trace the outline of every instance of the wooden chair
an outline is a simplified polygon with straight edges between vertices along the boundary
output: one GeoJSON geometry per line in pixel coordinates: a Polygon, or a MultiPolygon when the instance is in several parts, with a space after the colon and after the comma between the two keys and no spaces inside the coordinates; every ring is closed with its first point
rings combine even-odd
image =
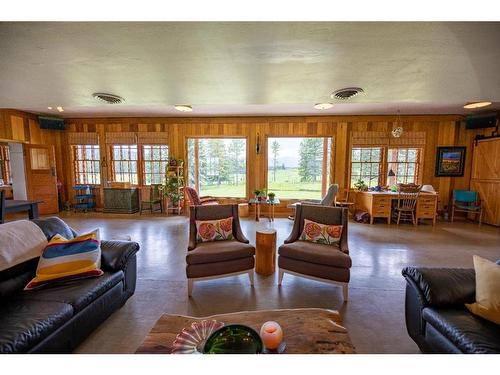
{"type": "Polygon", "coordinates": [[[189,202],[191,206],[206,205],[218,205],[219,203],[217,199],[213,197],[207,196],[199,197],[198,193],[194,188],[187,186],[184,189],[188,198],[189,202]]]}
{"type": "Polygon", "coordinates": [[[301,204],[296,207],[296,214],[292,232],[278,250],[279,256],[278,260],[279,274],[278,285],[282,284],[284,273],[338,285],[342,287],[344,301],[348,301],[348,285],[350,278],[350,269],[352,265],[352,261],[349,255],[348,240],[348,214],[345,208],[301,204]],[[299,240],[303,230],[305,219],[328,225],[343,225],[339,247],[299,240]]]}
{"type": "Polygon", "coordinates": [[[188,296],[191,298],[195,281],[206,280],[225,277],[246,273],[250,280],[250,285],[254,284],[255,247],[250,244],[248,239],[244,235],[241,229],[237,204],[230,205],[194,205],[190,207],[190,227],[188,249],[186,260],[186,274],[188,282],[188,296]],[[217,220],[223,219],[229,217],[233,217],[233,240],[202,242],[197,242],[197,237],[196,221],[217,220]]]}
{"type": "Polygon", "coordinates": [[[153,184],[148,187],[141,189],[141,194],[140,215],[145,208],[144,207],[148,207],[151,213],[158,210],[154,207],[159,205],[159,209],[163,214],[163,201],[160,192],[160,188],[161,184],[153,184]]]}
{"type": "Polygon", "coordinates": [[[398,184],[398,197],[396,210],[397,216],[397,225],[399,225],[401,219],[406,220],[411,220],[414,225],[418,224],[416,217],[416,207],[420,193],[421,186],[414,184],[398,184]]]}
{"type": "Polygon", "coordinates": [[[463,212],[470,213],[474,214],[474,219],[478,214],[479,216],[478,224],[481,225],[482,215],[482,207],[480,198],[478,193],[474,191],[460,190],[453,190],[452,210],[451,215],[451,222],[455,221],[454,220],[454,216],[455,212],[463,212]]]}
{"type": "Polygon", "coordinates": [[[335,205],[336,207],[347,208],[348,213],[351,212],[351,208],[352,206],[352,211],[355,211],[355,202],[353,202],[349,201],[349,196],[350,194],[349,189],[345,189],[344,196],[344,197],[338,200],[335,200],[335,205]]]}

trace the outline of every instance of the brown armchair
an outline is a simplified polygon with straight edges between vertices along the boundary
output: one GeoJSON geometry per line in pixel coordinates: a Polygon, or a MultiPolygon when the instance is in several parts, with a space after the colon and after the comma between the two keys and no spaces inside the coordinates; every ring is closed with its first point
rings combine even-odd
{"type": "Polygon", "coordinates": [[[190,205],[215,205],[219,204],[217,199],[213,197],[206,196],[200,197],[199,196],[197,192],[194,188],[187,186],[184,189],[188,198],[190,205]]]}
{"type": "Polygon", "coordinates": [[[352,265],[348,247],[348,213],[346,208],[333,207],[301,204],[296,206],[296,213],[292,232],[278,250],[279,256],[278,260],[279,272],[279,285],[282,284],[284,273],[289,273],[298,276],[335,284],[342,286],[344,300],[348,301],[348,285],[350,278],[350,269],[352,265]],[[320,223],[330,225],[344,225],[338,249],[333,246],[298,240],[304,228],[304,218],[320,223]]]}
{"type": "Polygon", "coordinates": [[[186,257],[186,274],[188,281],[188,295],[191,296],[193,291],[194,281],[212,279],[235,275],[244,273],[248,273],[251,285],[253,286],[255,259],[254,261],[255,248],[249,244],[249,240],[245,237],[241,229],[238,213],[238,204],[231,205],[190,206],[190,229],[189,236],[188,253],[186,257]],[[231,240],[207,242],[197,242],[196,237],[197,232],[196,227],[196,220],[217,220],[229,217],[233,217],[233,235],[235,239],[231,240]]]}

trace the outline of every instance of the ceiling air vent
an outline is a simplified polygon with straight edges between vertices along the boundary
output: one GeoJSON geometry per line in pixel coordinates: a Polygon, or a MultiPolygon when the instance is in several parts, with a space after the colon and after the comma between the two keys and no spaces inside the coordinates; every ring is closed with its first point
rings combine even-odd
{"type": "Polygon", "coordinates": [[[360,93],[362,93],[365,91],[361,88],[357,87],[352,87],[348,88],[345,88],[334,91],[331,95],[331,98],[334,98],[340,100],[347,100],[352,98],[360,93]]]}
{"type": "Polygon", "coordinates": [[[94,92],[93,97],[98,100],[104,102],[108,104],[119,104],[125,101],[122,97],[113,94],[103,93],[95,93],[94,92]]]}

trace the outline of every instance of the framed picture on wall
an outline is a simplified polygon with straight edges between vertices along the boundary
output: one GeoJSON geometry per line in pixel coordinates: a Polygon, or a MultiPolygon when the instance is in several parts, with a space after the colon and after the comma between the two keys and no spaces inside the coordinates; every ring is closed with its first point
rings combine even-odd
{"type": "Polygon", "coordinates": [[[458,177],[463,176],[464,172],[465,157],[466,147],[438,147],[437,150],[436,160],[435,175],[437,177],[458,177]]]}

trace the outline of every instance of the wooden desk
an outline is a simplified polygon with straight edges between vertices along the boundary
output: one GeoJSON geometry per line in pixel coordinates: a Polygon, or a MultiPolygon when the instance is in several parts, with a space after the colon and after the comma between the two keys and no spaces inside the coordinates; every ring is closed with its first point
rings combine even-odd
{"type": "Polygon", "coordinates": [[[4,213],[10,213],[17,212],[28,211],[28,215],[29,219],[36,219],[39,217],[38,210],[38,203],[41,203],[41,201],[16,200],[15,200],[6,200],[2,203],[3,207],[0,210],[0,224],[4,224],[4,213]]]}
{"type": "MultiPolygon", "coordinates": [[[[398,199],[398,192],[358,192],[356,195],[356,208],[366,211],[370,214],[370,224],[373,224],[374,218],[386,218],[389,225],[391,221],[392,202],[398,199]]],[[[435,226],[436,219],[438,195],[431,193],[420,193],[416,207],[416,213],[417,225],[419,219],[431,219],[435,226]]]]}

